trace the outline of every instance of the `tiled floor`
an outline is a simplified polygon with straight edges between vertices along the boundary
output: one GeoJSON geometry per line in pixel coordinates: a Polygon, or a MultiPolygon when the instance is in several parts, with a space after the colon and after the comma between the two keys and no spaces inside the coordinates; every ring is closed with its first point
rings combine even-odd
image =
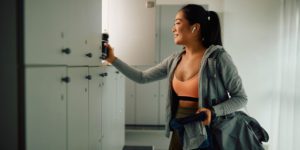
{"type": "Polygon", "coordinates": [[[168,150],[168,147],[170,139],[169,140],[166,136],[165,138],[165,134],[164,130],[158,130],[140,129],[126,129],[125,136],[125,144],[128,145],[147,146],[154,146],[154,150],[168,150]]]}

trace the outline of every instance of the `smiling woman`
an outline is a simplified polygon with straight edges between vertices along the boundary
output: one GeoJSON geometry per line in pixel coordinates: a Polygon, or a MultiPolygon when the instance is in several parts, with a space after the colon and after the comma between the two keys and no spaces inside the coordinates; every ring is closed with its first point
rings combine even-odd
{"type": "MultiPolygon", "coordinates": [[[[299,93],[296,92],[300,85],[298,81],[299,71],[299,47],[297,43],[299,40],[299,1],[295,0],[254,0],[250,1],[244,0],[231,0],[218,3],[221,5],[224,4],[224,10],[218,10],[219,15],[224,18],[224,44],[236,62],[237,66],[245,84],[249,97],[250,97],[248,110],[251,115],[258,119],[270,134],[270,142],[267,144],[269,148],[274,150],[281,149],[295,149],[300,148],[296,138],[299,133],[299,129],[294,129],[300,124],[295,118],[299,116],[299,102],[295,100],[299,99],[299,93]],[[281,47],[278,43],[282,43],[281,47]]],[[[129,51],[121,49],[115,45],[116,53],[119,56],[132,61],[133,54],[137,54],[138,58],[149,58],[147,54],[139,55],[147,50],[138,48],[136,50],[140,53],[131,53],[133,49],[129,51]]],[[[173,49],[172,41],[168,43],[162,40],[159,48],[160,62],[170,54],[165,52],[168,49],[173,49]]],[[[157,4],[183,4],[177,1],[166,0],[156,0],[157,4]]],[[[140,27],[147,28],[149,25],[147,21],[135,21],[135,25],[139,23],[140,27]]],[[[149,40],[141,30],[135,30],[143,37],[138,40],[149,40]]],[[[172,35],[169,28],[160,28],[161,32],[172,35]]],[[[192,27],[187,31],[195,33],[197,27],[192,27]]],[[[158,17],[162,18],[162,22],[168,22],[158,12],[158,17]]],[[[209,4],[209,10],[216,10],[214,6],[209,4]]],[[[171,40],[175,40],[180,35],[176,33],[171,40]]],[[[183,79],[188,79],[194,74],[192,73],[183,79]]],[[[168,88],[167,80],[165,88],[158,88],[163,90],[168,88]]],[[[127,42],[130,45],[140,45],[127,42]]],[[[133,8],[137,11],[141,9],[133,8]]],[[[152,32],[152,30],[147,30],[147,32],[152,32]]],[[[141,14],[140,12],[134,14],[141,14]]]]}
{"type": "Polygon", "coordinates": [[[115,56],[111,45],[106,45],[109,50],[109,56],[106,60],[114,66],[130,79],[140,83],[146,83],[167,78],[169,81],[169,93],[166,111],[167,116],[166,123],[166,136],[169,137],[171,131],[172,135],[169,150],[192,149],[214,149],[211,132],[209,126],[211,126],[212,119],[216,119],[222,116],[230,115],[247,104],[247,100],[246,95],[242,85],[241,79],[238,74],[237,70],[228,53],[225,52],[222,46],[219,20],[218,15],[214,12],[205,10],[201,5],[189,4],[180,9],[177,13],[175,19],[175,24],[172,30],[174,34],[174,40],[175,44],[185,46],[182,52],[172,54],[160,63],[155,66],[143,71],[138,70],[128,65],[119,58],[115,56]],[[207,62],[209,57],[216,51],[220,51],[224,51],[218,58],[218,65],[219,67],[217,85],[213,82],[209,82],[207,62]],[[206,113],[206,118],[201,122],[197,121],[184,125],[184,133],[179,132],[170,123],[179,118],[195,115],[195,113],[206,113]],[[183,82],[191,81],[191,86],[184,86],[187,88],[178,88],[176,79],[183,82]],[[219,93],[209,91],[216,86],[226,87],[227,91],[220,91],[219,93]],[[231,94],[229,99],[227,96],[227,92],[231,94]],[[185,92],[193,90],[192,93],[185,92]],[[198,77],[191,80],[194,76],[198,77]]]}

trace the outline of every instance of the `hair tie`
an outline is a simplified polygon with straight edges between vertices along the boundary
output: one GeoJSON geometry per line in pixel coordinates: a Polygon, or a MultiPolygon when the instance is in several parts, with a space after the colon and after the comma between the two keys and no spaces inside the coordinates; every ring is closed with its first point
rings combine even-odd
{"type": "Polygon", "coordinates": [[[209,22],[211,18],[210,15],[210,11],[207,11],[207,19],[209,22]]]}

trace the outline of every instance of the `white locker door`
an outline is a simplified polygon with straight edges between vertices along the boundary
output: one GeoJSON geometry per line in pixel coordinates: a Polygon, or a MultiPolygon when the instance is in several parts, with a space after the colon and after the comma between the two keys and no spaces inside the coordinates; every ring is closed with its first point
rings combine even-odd
{"type": "Polygon", "coordinates": [[[68,149],[71,150],[87,150],[88,148],[88,117],[89,119],[88,112],[89,114],[88,107],[88,79],[86,79],[86,78],[88,74],[88,68],[86,67],[68,67],[68,76],[70,77],[70,81],[67,88],[68,100],[68,108],[67,106],[68,112],[68,149]]]}
{"type": "Polygon", "coordinates": [[[159,107],[160,111],[158,112],[160,112],[159,117],[159,124],[161,125],[165,125],[166,121],[166,107],[168,92],[169,92],[168,89],[169,83],[168,85],[169,80],[168,79],[164,79],[159,82],[159,91],[160,95],[159,102],[159,107]]]}
{"type": "Polygon", "coordinates": [[[135,120],[136,113],[135,108],[136,103],[135,98],[135,82],[127,78],[125,80],[125,85],[126,97],[125,99],[126,103],[125,114],[126,118],[125,120],[126,124],[131,125],[137,124],[136,123],[136,118],[135,120]]]}
{"type": "Polygon", "coordinates": [[[104,69],[101,67],[89,67],[89,74],[91,78],[89,81],[89,150],[101,150],[101,123],[101,118],[102,104],[101,100],[102,100],[101,96],[102,96],[103,77],[104,69]]]}
{"type": "Polygon", "coordinates": [[[99,61],[100,53],[99,47],[101,42],[101,15],[101,0],[90,0],[82,1],[66,0],[68,4],[66,8],[66,13],[67,17],[65,21],[67,27],[65,37],[65,44],[72,50],[71,54],[72,58],[68,60],[67,65],[99,65],[99,61]]]}
{"type": "Polygon", "coordinates": [[[101,42],[102,34],[101,36],[102,26],[102,0],[85,0],[88,6],[86,7],[88,8],[87,15],[86,20],[87,18],[87,25],[86,23],[87,33],[87,37],[85,37],[87,41],[87,49],[88,53],[90,53],[92,57],[87,60],[87,62],[89,65],[93,65],[98,66],[100,61],[99,56],[100,58],[100,50],[101,42]]]}
{"type": "Polygon", "coordinates": [[[67,86],[65,82],[62,82],[62,78],[66,77],[66,67],[26,67],[26,90],[25,88],[26,96],[26,149],[31,150],[66,150],[67,136],[66,122],[67,118],[66,111],[66,88],[67,86]]]}
{"type": "Polygon", "coordinates": [[[161,61],[168,56],[176,51],[180,51],[182,50],[182,46],[175,45],[173,35],[171,31],[172,27],[174,23],[175,16],[178,11],[182,6],[180,5],[160,5],[162,6],[158,6],[156,10],[156,18],[158,23],[156,25],[159,27],[156,27],[158,34],[156,42],[158,49],[160,53],[160,61],[161,61]]]}
{"type": "MultiPolygon", "coordinates": [[[[158,115],[159,117],[159,101],[158,103],[159,95],[158,97],[159,89],[159,83],[157,82],[151,82],[153,83],[141,84],[136,84],[136,124],[145,125],[158,125],[159,120],[158,115]]],[[[139,67],[139,69],[143,70],[147,68],[149,68],[149,66],[144,66],[146,67],[139,67]]]]}
{"type": "Polygon", "coordinates": [[[66,17],[64,22],[66,23],[65,38],[65,45],[67,45],[71,50],[71,59],[68,59],[67,65],[81,65],[86,64],[86,60],[91,59],[85,55],[88,54],[88,48],[87,44],[88,42],[86,38],[88,37],[87,29],[88,27],[87,16],[88,6],[86,1],[76,0],[77,1],[71,0],[65,0],[68,4],[65,9],[65,13],[66,17]]]}
{"type": "Polygon", "coordinates": [[[66,5],[65,1],[57,0],[26,0],[25,3],[25,52],[25,64],[64,64],[66,58],[69,58],[67,54],[64,54],[60,51],[64,48],[68,48],[63,45],[64,41],[65,19],[66,10],[67,11],[65,7],[66,5]]]}
{"type": "Polygon", "coordinates": [[[117,116],[117,131],[118,135],[117,137],[117,141],[116,141],[119,147],[116,149],[122,150],[124,145],[125,145],[125,78],[119,71],[115,71],[117,79],[117,83],[116,87],[117,91],[117,112],[116,110],[117,116]]]}
{"type": "Polygon", "coordinates": [[[108,75],[104,77],[103,82],[104,83],[102,93],[102,144],[102,150],[117,150],[117,144],[119,144],[115,142],[116,136],[117,136],[116,131],[117,126],[115,122],[116,122],[116,98],[117,94],[116,85],[117,85],[114,71],[111,67],[107,67],[106,66],[105,71],[108,75]]]}

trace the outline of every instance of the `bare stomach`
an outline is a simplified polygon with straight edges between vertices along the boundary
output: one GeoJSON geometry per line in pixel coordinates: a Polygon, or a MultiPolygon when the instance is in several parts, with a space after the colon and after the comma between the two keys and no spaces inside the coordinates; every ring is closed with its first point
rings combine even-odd
{"type": "Polygon", "coordinates": [[[185,101],[181,100],[179,102],[179,107],[184,108],[198,108],[198,102],[189,101],[185,101]]]}

